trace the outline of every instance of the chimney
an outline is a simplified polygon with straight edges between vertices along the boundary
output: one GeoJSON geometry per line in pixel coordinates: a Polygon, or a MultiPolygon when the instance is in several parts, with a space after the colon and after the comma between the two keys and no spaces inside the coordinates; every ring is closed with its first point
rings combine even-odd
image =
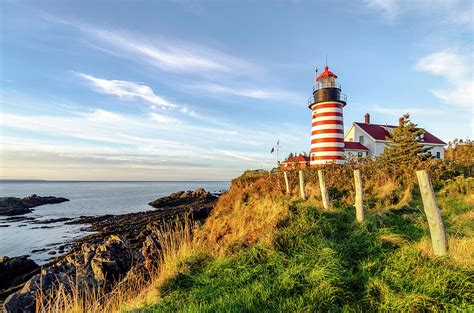
{"type": "Polygon", "coordinates": [[[367,112],[364,116],[365,122],[366,124],[370,124],[370,114],[368,113],[367,112]]]}

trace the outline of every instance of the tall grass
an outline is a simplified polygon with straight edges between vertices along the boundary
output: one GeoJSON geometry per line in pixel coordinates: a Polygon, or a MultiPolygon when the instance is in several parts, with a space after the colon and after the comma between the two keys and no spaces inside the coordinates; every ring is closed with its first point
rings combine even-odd
{"type": "Polygon", "coordinates": [[[110,289],[90,286],[81,282],[77,279],[66,284],[55,285],[47,294],[41,292],[36,295],[37,311],[50,313],[63,312],[79,313],[84,312],[98,313],[107,312],[118,312],[126,308],[138,307],[159,296],[158,288],[163,282],[176,275],[179,261],[195,252],[192,231],[197,225],[186,217],[184,222],[178,219],[173,223],[164,225],[163,227],[154,229],[151,236],[155,237],[159,246],[157,250],[155,266],[144,267],[140,266],[133,267],[131,271],[110,289]]]}

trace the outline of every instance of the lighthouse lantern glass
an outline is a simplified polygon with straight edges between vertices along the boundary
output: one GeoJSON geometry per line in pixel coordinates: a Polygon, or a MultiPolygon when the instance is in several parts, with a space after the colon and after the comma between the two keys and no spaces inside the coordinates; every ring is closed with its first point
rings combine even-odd
{"type": "Polygon", "coordinates": [[[332,87],[336,86],[336,78],[331,76],[327,76],[329,77],[324,77],[320,79],[320,83],[324,89],[325,86],[326,87],[332,87]]]}

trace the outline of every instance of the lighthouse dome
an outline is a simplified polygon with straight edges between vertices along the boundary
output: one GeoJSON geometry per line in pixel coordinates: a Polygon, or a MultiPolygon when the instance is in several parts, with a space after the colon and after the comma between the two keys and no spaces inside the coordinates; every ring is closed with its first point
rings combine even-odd
{"type": "Polygon", "coordinates": [[[337,75],[336,75],[330,71],[328,66],[325,66],[324,71],[317,77],[316,81],[318,82],[324,79],[325,80],[324,78],[331,78],[331,77],[335,79],[336,77],[337,79],[337,75]]]}

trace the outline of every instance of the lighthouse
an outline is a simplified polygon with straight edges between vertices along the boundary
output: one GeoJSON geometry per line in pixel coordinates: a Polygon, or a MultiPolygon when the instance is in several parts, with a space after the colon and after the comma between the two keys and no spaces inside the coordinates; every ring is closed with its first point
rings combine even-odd
{"type": "Polygon", "coordinates": [[[344,139],[343,116],[343,108],[346,104],[346,96],[341,93],[341,86],[337,81],[337,76],[329,70],[327,65],[324,70],[316,79],[316,83],[313,89],[313,96],[307,101],[312,114],[311,143],[310,156],[310,166],[316,166],[322,164],[329,163],[344,164],[344,139]]]}

